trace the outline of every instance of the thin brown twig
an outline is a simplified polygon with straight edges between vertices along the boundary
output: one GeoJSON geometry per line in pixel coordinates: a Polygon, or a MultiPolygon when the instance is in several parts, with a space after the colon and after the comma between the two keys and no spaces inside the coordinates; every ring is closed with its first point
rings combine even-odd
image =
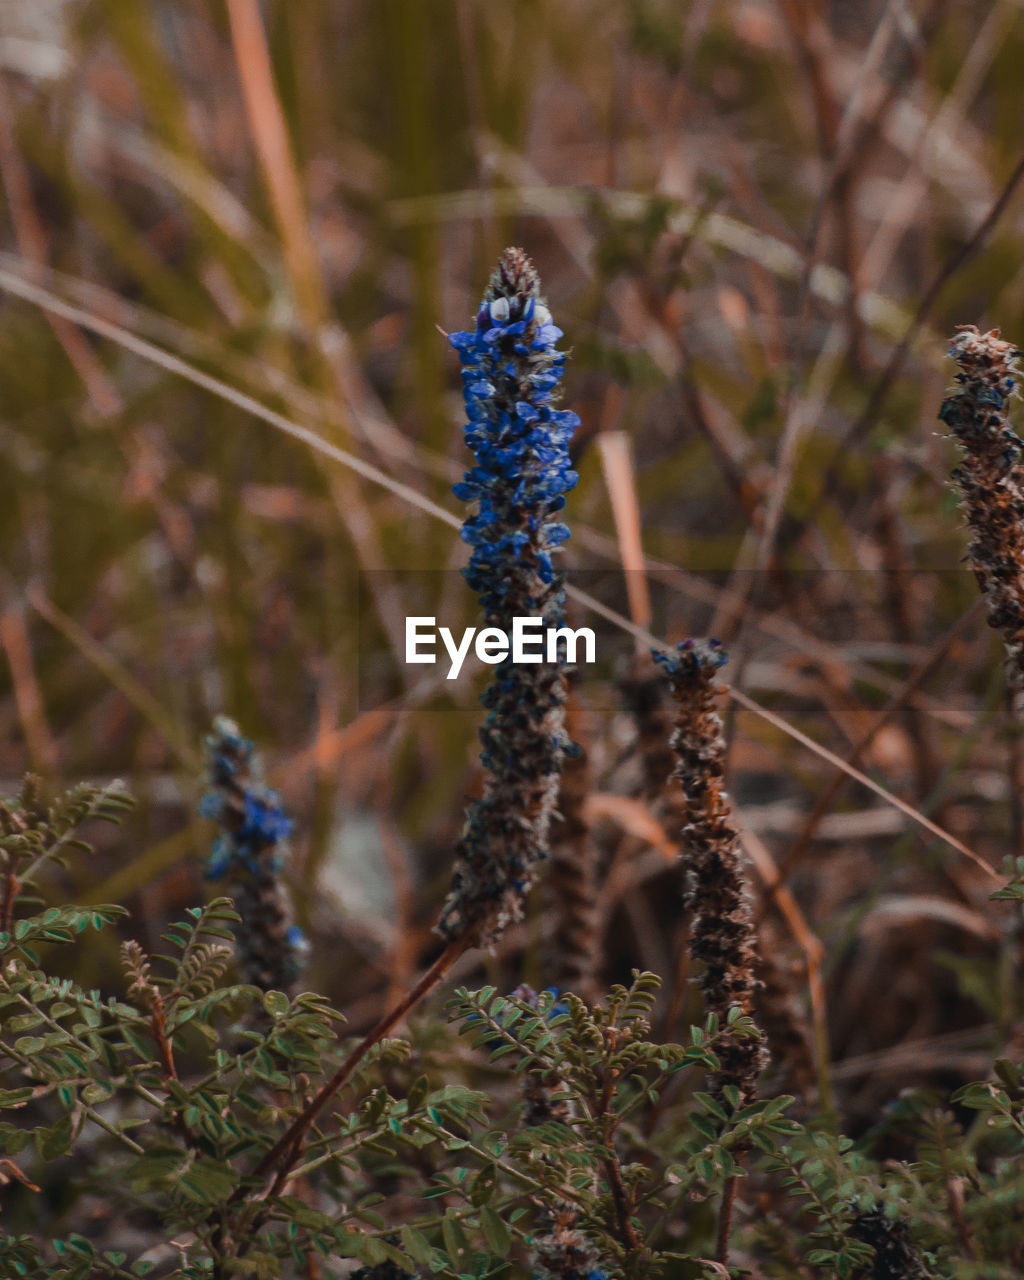
{"type": "Polygon", "coordinates": [[[946,1189],[946,1197],[950,1215],[954,1222],[961,1247],[966,1257],[973,1260],[977,1258],[977,1253],[964,1212],[964,1182],[962,1178],[951,1177],[947,1180],[946,1189]]]}
{"type": "Polygon", "coordinates": [[[2,902],[0,902],[0,932],[9,933],[12,927],[14,910],[20,890],[22,886],[13,869],[9,868],[4,876],[2,894],[2,902]]]}
{"type": "MultiPolygon", "coordinates": [[[[167,1032],[167,1021],[164,1001],[157,987],[148,978],[148,964],[144,961],[141,950],[136,944],[126,943],[124,953],[134,962],[137,957],[139,964],[138,975],[129,990],[129,996],[137,994],[140,1000],[149,1010],[150,1015],[149,1022],[150,1030],[157,1047],[165,1081],[178,1083],[179,1078],[174,1057],[173,1043],[167,1032]]],[[[174,1124],[187,1148],[193,1151],[198,1150],[198,1140],[180,1108],[175,1106],[173,1116],[174,1124]]]]}
{"type": "MultiPolygon", "coordinates": [[[[919,688],[945,657],[951,645],[975,620],[985,606],[980,597],[941,639],[910,675],[899,692],[892,697],[868,729],[846,754],[844,764],[854,766],[883,728],[904,705],[912,692],[919,688]]],[[[756,921],[768,910],[780,888],[786,884],[804,855],[819,824],[849,775],[845,770],[836,769],[823,789],[800,831],[781,860],[777,879],[766,887],[765,897],[757,914],[756,921]]]]}
{"type": "Polygon", "coordinates": [[[832,1112],[833,1096],[826,996],[822,970],[825,953],[824,945],[811,928],[793,895],[783,879],[766,845],[756,833],[740,825],[740,838],[744,851],[758,872],[769,894],[755,915],[755,925],[759,925],[773,897],[792,935],[805,957],[812,1029],[816,1059],[819,1105],[822,1112],[832,1112]]]}
{"type": "MultiPolygon", "coordinates": [[[[680,394],[682,402],[701,434],[708,443],[716,463],[731,492],[738,502],[751,528],[759,532],[763,525],[763,511],[757,486],[751,481],[742,460],[733,456],[721,434],[710,419],[705,409],[701,392],[694,379],[691,370],[684,373],[680,386],[680,394]]],[[[685,351],[681,349],[681,359],[688,359],[685,351]]]]}
{"type": "Polygon", "coordinates": [[[786,536],[791,544],[798,542],[806,530],[816,523],[821,508],[834,497],[839,483],[843,458],[850,449],[860,444],[876,421],[894,383],[901,372],[913,341],[949,280],[981,250],[987,237],[1001,217],[1024,176],[1024,155],[1022,155],[993,205],[966,242],[948,258],[928,287],[900,342],[895,348],[873,390],[865,409],[848,430],[832,461],[826,469],[818,495],[807,515],[793,525],[786,536]]]}
{"type": "Polygon", "coordinates": [[[415,933],[411,926],[415,903],[415,895],[411,870],[408,864],[408,853],[399,834],[393,815],[397,809],[391,793],[391,770],[394,754],[405,728],[405,717],[397,716],[383,748],[383,755],[374,789],[374,812],[387,872],[391,882],[394,906],[394,945],[391,958],[387,999],[388,1003],[399,998],[399,993],[405,989],[416,966],[415,933]]]}
{"type": "Polygon", "coordinates": [[[652,621],[651,604],[642,544],[641,517],[636,488],[636,479],[627,433],[619,430],[605,430],[598,433],[597,439],[605,482],[611,504],[626,584],[631,618],[640,627],[649,628],[652,621]]]}
{"type": "MultiPolygon", "coordinates": [[[[251,1175],[255,1179],[264,1178],[273,1170],[278,1170],[269,1191],[270,1196],[277,1195],[300,1156],[305,1135],[326,1104],[348,1080],[368,1054],[407,1014],[423,998],[440,982],[454,964],[472,945],[472,937],[464,936],[451,942],[410,991],[363,1038],[276,1143],[258,1162],[251,1175]]],[[[239,1187],[230,1200],[236,1203],[247,1194],[247,1189],[239,1187]]]]}
{"type": "MultiPolygon", "coordinates": [[[[606,1145],[610,1153],[602,1162],[607,1177],[621,1243],[630,1250],[639,1249],[639,1241],[633,1227],[619,1160],[614,1147],[614,1132],[617,1122],[609,1113],[618,1077],[614,1069],[607,1071],[596,1109],[596,1118],[611,1123],[604,1126],[606,1130],[606,1145]]],[[[618,1037],[618,1029],[613,1024],[605,1029],[605,1042],[608,1049],[614,1053],[618,1037]]]]}
{"type": "MultiPolygon", "coordinates": [[[[882,491],[878,505],[878,529],[883,551],[884,571],[882,581],[884,597],[892,622],[892,632],[899,643],[910,646],[919,640],[919,629],[915,624],[912,608],[914,594],[911,588],[912,574],[912,557],[898,507],[899,496],[895,490],[896,463],[894,458],[881,459],[880,476],[882,491]]],[[[909,739],[914,745],[912,755],[916,793],[923,798],[931,793],[939,770],[930,722],[912,705],[904,699],[900,709],[900,716],[909,739]]]]}
{"type": "MultiPolygon", "coordinates": [[[[848,183],[854,167],[880,122],[898,99],[902,83],[894,78],[869,115],[863,112],[860,93],[855,90],[835,131],[833,144],[812,220],[798,289],[797,320],[797,348],[783,412],[788,434],[793,434],[791,423],[798,425],[794,412],[794,402],[803,379],[807,358],[806,347],[814,272],[820,261],[822,233],[829,205],[848,183]]],[[[776,555],[783,525],[783,509],[790,478],[782,469],[782,452],[760,553],[761,564],[769,563],[776,555]]],[[[885,52],[895,6],[891,2],[879,23],[859,75],[866,76],[885,52]]],[[[919,47],[923,47],[936,29],[951,0],[935,0],[919,24],[919,47]]],[[[849,274],[848,319],[857,320],[857,280],[849,274]]],[[[789,538],[794,543],[813,520],[809,516],[789,538]]],[[[793,0],[783,0],[790,7],[793,0]]]]}
{"type": "Polygon", "coordinates": [[[639,1249],[639,1242],[631,1221],[620,1165],[616,1156],[605,1158],[603,1162],[608,1179],[620,1237],[624,1245],[631,1250],[639,1249]]]}
{"type": "MultiPolygon", "coordinates": [[[[818,262],[826,213],[834,200],[841,227],[848,230],[850,183],[850,166],[839,158],[838,134],[845,121],[840,116],[824,65],[823,48],[830,36],[822,18],[799,0],[778,0],[795,45],[799,61],[810,85],[823,161],[826,165],[825,180],[815,208],[800,284],[797,317],[798,350],[785,396],[782,433],[777,452],[774,482],[766,504],[757,556],[757,568],[762,571],[776,561],[776,544],[797,455],[801,415],[797,413],[798,389],[803,378],[810,310],[812,276],[818,262]]],[[[856,290],[854,277],[849,276],[848,315],[856,319],[856,290]]],[[[754,594],[760,575],[751,576],[749,591],[754,594]]],[[[878,28],[884,31],[886,24],[884,17],[878,28]]],[[[873,48],[880,39],[877,30],[873,48]]]]}
{"type": "Polygon", "coordinates": [[[51,773],[57,768],[58,748],[47,718],[45,703],[36,673],[31,643],[22,608],[16,604],[0,612],[0,645],[6,654],[11,675],[12,690],[30,762],[34,769],[45,774],[51,773]]]}
{"type": "Polygon", "coordinates": [[[994,880],[1001,882],[1002,878],[981,856],[950,832],[944,830],[921,811],[887,790],[870,777],[827,748],[816,743],[801,731],[733,686],[726,686],[729,697],[741,707],[751,711],[838,768],[848,776],[878,795],[886,798],[890,804],[937,838],[954,848],[994,880]]]}

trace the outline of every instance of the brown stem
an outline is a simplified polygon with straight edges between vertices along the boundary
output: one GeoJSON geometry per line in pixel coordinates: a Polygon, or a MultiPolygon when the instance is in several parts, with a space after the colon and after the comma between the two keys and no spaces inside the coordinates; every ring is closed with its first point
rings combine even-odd
{"type": "Polygon", "coordinates": [[[3,890],[2,907],[0,907],[0,931],[10,932],[12,926],[15,903],[21,886],[12,868],[6,873],[3,883],[3,890]]]}
{"type": "MultiPolygon", "coordinates": [[[[269,1192],[270,1196],[277,1195],[301,1153],[304,1137],[317,1116],[331,1098],[347,1081],[374,1046],[427,994],[438,984],[452,966],[473,943],[472,936],[463,936],[452,941],[408,993],[359,1043],[272,1148],[266,1153],[253,1170],[253,1177],[262,1178],[276,1168],[277,1172],[269,1192]]],[[[231,1202],[236,1202],[246,1194],[246,1190],[240,1186],[231,1197],[231,1202]]]]}
{"type": "Polygon", "coordinates": [[[151,1012],[151,1030],[159,1050],[166,1077],[177,1081],[178,1077],[173,1057],[173,1050],[170,1042],[166,1034],[166,1020],[163,1008],[163,1002],[158,995],[151,1012]]]}
{"type": "MultiPolygon", "coordinates": [[[[597,1116],[603,1119],[609,1118],[611,1123],[606,1126],[606,1144],[611,1154],[602,1161],[610,1188],[620,1240],[629,1250],[637,1250],[640,1246],[630,1218],[630,1208],[626,1194],[619,1161],[614,1148],[614,1133],[617,1122],[614,1116],[609,1117],[609,1111],[618,1075],[617,1071],[609,1070],[597,1105],[597,1116]]],[[[619,1036],[616,1026],[610,1026],[605,1029],[606,1043],[613,1053],[619,1036]]]]}
{"type": "Polygon", "coordinates": [[[716,1260],[727,1265],[728,1261],[730,1232],[738,1180],[738,1175],[734,1174],[730,1176],[725,1180],[719,1214],[716,1253],[716,1260]]]}
{"type": "Polygon", "coordinates": [[[962,1249],[965,1255],[972,1260],[976,1260],[977,1256],[970,1230],[964,1214],[964,1202],[963,1179],[957,1178],[948,1178],[946,1186],[948,1207],[956,1228],[958,1238],[962,1249]]]}
{"type": "Polygon", "coordinates": [[[629,1249],[634,1250],[639,1249],[639,1242],[632,1224],[620,1166],[618,1159],[613,1155],[603,1161],[611,1192],[620,1238],[629,1249]]]}
{"type": "MultiPolygon", "coordinates": [[[[166,1079],[175,1081],[179,1079],[173,1054],[173,1046],[166,1032],[166,1018],[163,999],[155,988],[149,987],[151,1016],[150,1021],[150,1029],[158,1048],[166,1079]]],[[[187,1147],[193,1150],[198,1150],[198,1141],[196,1135],[186,1122],[182,1113],[178,1110],[175,1114],[175,1124],[187,1147]]]]}
{"type": "Polygon", "coordinates": [[[915,336],[922,327],[946,284],[965,264],[979,252],[1024,178],[1024,155],[1018,161],[1002,190],[989,210],[965,243],[947,260],[929,284],[901,340],[893,351],[886,366],[872,391],[865,409],[848,430],[836,455],[826,469],[816,498],[808,514],[794,524],[788,534],[788,545],[794,545],[818,518],[821,508],[836,495],[842,475],[844,459],[850,450],[856,447],[876,424],[892,387],[902,370],[915,336]]]}

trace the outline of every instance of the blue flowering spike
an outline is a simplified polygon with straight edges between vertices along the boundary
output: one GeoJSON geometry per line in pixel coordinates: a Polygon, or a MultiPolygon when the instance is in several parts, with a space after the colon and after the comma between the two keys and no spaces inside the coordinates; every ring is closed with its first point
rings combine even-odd
{"type": "MultiPolygon", "coordinates": [[[[477,313],[475,329],[448,336],[461,361],[466,414],[465,440],[476,462],[453,492],[475,507],[462,526],[462,539],[473,548],[464,576],[479,596],[487,624],[510,635],[515,617],[541,617],[546,628],[564,625],[564,591],[556,562],[557,548],[570,537],[568,526],[556,518],[578,478],[569,461],[569,441],[580,419],[574,413],[554,408],[566,356],[554,346],[562,335],[541,296],[536,271],[522,249],[506,249],[477,313]]],[[[457,851],[452,887],[437,930],[449,940],[471,930],[480,945],[493,945],[509,922],[522,916],[521,900],[534,880],[536,864],[548,856],[548,833],[564,756],[571,745],[564,730],[565,674],[560,664],[515,665],[510,658],[498,664],[482,700],[489,713],[481,732],[482,760],[489,773],[483,796],[471,806],[457,851]]]]}
{"type": "Polygon", "coordinates": [[[230,881],[240,922],[234,927],[243,979],[265,990],[287,990],[297,979],[309,945],[290,921],[290,912],[277,876],[286,853],[292,822],[282,808],[278,794],[263,783],[260,760],[252,743],[243,737],[234,722],[223,716],[216,718],[213,732],[207,739],[208,778],[212,789],[201,799],[200,812],[222,828],[206,864],[207,879],[230,881]]]}

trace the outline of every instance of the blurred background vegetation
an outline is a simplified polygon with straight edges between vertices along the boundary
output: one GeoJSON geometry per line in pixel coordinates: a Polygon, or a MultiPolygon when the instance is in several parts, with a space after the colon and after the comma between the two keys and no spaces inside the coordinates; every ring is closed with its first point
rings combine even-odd
{"type": "MultiPolygon", "coordinates": [[[[732,650],[729,680],[819,743],[862,769],[990,862],[1022,850],[1018,747],[1007,725],[999,647],[979,615],[948,475],[954,453],[934,419],[949,377],[946,338],[961,321],[1024,335],[1019,178],[1024,12],[1018,0],[690,0],[301,0],[0,0],[0,434],[0,773],[10,794],[26,768],[52,782],[124,775],[143,804],[70,889],[80,901],[128,901],[143,944],[203,893],[200,862],[212,835],[196,815],[203,733],[222,710],[262,745],[298,828],[291,885],[314,951],[309,978],[363,1026],[427,956],[465,799],[478,785],[474,672],[452,693],[439,669],[396,663],[406,614],[434,614],[452,628],[475,621],[458,532],[425,509],[433,502],[462,518],[449,487],[466,465],[456,364],[440,332],[467,326],[501,248],[521,243],[535,260],[571,355],[567,400],[582,415],[567,562],[579,581],[665,638],[717,632],[732,650]],[[365,478],[226,397],[233,389],[384,472],[413,496],[365,478]],[[25,298],[27,283],[118,329],[121,342],[25,298]],[[180,376],[161,351],[216,381],[205,389],[180,376]]],[[[759,874],[761,946],[783,960],[798,1018],[827,1026],[837,1099],[858,1124],[907,1083],[954,1085],[977,1076],[1014,1030],[1018,934],[986,901],[992,880],[875,793],[835,779],[835,766],[758,715],[734,708],[730,780],[759,874]],[[764,895],[773,865],[783,868],[788,894],[764,895]]],[[[627,632],[604,627],[601,670],[579,680],[575,724],[593,765],[588,820],[602,874],[596,902],[606,979],[640,965],[670,976],[662,1031],[684,1016],[685,935],[669,831],[654,805],[630,804],[629,733],[612,672],[636,647],[627,632]]],[[[538,891],[528,926],[488,964],[500,983],[558,981],[559,905],[538,891]]]]}

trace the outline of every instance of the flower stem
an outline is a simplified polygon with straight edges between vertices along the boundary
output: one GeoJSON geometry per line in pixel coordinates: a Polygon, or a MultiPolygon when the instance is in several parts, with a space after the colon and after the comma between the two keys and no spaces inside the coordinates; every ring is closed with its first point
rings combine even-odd
{"type": "Polygon", "coordinates": [[[732,1218],[738,1180],[738,1175],[734,1174],[725,1179],[719,1213],[716,1255],[716,1261],[728,1265],[729,1244],[732,1218]]]}
{"type": "MultiPolygon", "coordinates": [[[[301,1155],[305,1136],[313,1122],[331,1098],[349,1079],[368,1054],[401,1020],[413,1007],[435,987],[472,943],[472,937],[465,936],[452,940],[416,984],[354,1048],[305,1109],[292,1123],[275,1145],[266,1153],[253,1170],[253,1178],[263,1178],[276,1168],[277,1172],[269,1191],[270,1196],[278,1194],[301,1155]]],[[[232,1197],[236,1201],[246,1193],[240,1188],[232,1197]]]]}

